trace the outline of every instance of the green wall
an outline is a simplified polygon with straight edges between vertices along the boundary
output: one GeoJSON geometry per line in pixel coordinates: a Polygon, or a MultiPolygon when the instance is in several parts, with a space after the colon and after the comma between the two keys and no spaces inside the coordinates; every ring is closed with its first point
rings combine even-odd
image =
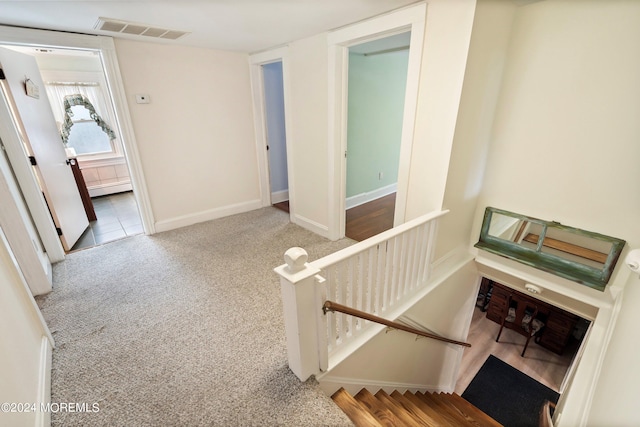
{"type": "Polygon", "coordinates": [[[360,54],[350,53],[349,59],[347,149],[347,179],[346,192],[347,198],[381,188],[397,182],[402,124],[409,50],[367,56],[360,54]],[[383,172],[383,179],[379,179],[379,172],[383,172]]]}

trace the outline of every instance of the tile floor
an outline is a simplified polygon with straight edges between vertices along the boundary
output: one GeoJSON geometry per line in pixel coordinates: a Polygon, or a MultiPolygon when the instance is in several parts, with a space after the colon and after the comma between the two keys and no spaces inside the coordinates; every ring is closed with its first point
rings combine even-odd
{"type": "Polygon", "coordinates": [[[142,225],[138,209],[132,192],[126,192],[93,198],[92,199],[97,220],[90,223],[88,228],[73,247],[72,251],[83,249],[120,239],[134,235],[143,233],[142,225]]]}

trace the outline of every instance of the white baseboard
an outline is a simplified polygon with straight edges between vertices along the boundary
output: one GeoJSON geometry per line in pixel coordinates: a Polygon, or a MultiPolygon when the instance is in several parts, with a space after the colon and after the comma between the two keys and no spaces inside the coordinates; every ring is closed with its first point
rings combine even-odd
{"type": "MultiPolygon", "coordinates": [[[[42,337],[41,344],[39,366],[38,387],[36,401],[37,408],[41,408],[41,404],[46,404],[50,402],[51,396],[51,380],[52,358],[52,347],[49,339],[46,335],[42,337]]],[[[36,411],[35,427],[49,427],[51,424],[51,417],[49,412],[45,411],[36,411]]]]}
{"type": "Polygon", "coordinates": [[[271,203],[273,204],[278,203],[289,200],[289,191],[287,190],[281,190],[283,191],[273,192],[271,194],[271,203]]]}
{"type": "Polygon", "coordinates": [[[374,394],[381,389],[390,394],[393,390],[397,390],[402,393],[408,390],[415,394],[416,391],[427,392],[438,392],[445,391],[433,386],[422,384],[399,383],[393,382],[351,378],[336,377],[326,376],[317,376],[320,387],[326,395],[330,396],[342,387],[352,395],[357,394],[363,387],[374,394]]]}
{"type": "Polygon", "coordinates": [[[325,238],[329,238],[329,233],[328,226],[320,224],[314,221],[299,215],[295,214],[292,219],[294,223],[325,238]]]}
{"type": "Polygon", "coordinates": [[[155,222],[155,232],[161,232],[179,228],[198,223],[216,219],[236,214],[247,212],[262,208],[261,200],[257,199],[246,202],[230,205],[182,216],[177,217],[166,220],[155,222]]]}
{"type": "Polygon", "coordinates": [[[377,199],[396,192],[397,190],[397,183],[395,183],[369,192],[363,193],[353,196],[347,198],[346,201],[345,208],[349,209],[363,204],[377,199]]]}
{"type": "Polygon", "coordinates": [[[96,197],[111,194],[129,191],[133,190],[131,182],[122,182],[124,183],[103,184],[89,188],[88,189],[90,197],[96,197]]]}

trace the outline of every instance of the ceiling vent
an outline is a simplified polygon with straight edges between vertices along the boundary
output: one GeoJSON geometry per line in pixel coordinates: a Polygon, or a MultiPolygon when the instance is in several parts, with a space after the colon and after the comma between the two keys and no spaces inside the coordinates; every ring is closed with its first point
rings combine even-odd
{"type": "Polygon", "coordinates": [[[94,29],[104,31],[133,35],[137,35],[149,37],[176,40],[190,33],[189,32],[160,28],[142,24],[100,17],[94,26],[94,29]]]}

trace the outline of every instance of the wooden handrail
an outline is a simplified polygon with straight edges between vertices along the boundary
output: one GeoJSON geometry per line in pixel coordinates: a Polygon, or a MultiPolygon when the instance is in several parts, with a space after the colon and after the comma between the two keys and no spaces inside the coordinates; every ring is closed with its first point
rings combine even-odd
{"type": "Polygon", "coordinates": [[[464,342],[454,340],[426,332],[392,321],[387,320],[383,318],[349,307],[330,301],[326,301],[323,305],[323,311],[326,315],[327,311],[335,312],[336,311],[384,325],[394,329],[402,330],[410,333],[429,338],[445,342],[459,345],[467,347],[471,347],[471,344],[464,342]]]}

